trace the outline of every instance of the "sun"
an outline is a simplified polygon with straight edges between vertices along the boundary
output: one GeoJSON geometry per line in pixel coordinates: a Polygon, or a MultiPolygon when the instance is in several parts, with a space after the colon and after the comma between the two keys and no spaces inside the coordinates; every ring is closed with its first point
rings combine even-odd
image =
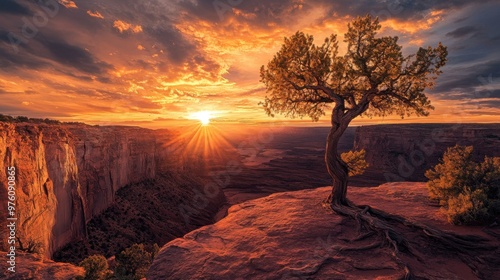
{"type": "Polygon", "coordinates": [[[190,118],[199,120],[202,126],[206,126],[210,124],[210,121],[212,117],[211,113],[207,111],[201,111],[199,112],[193,113],[190,118]]]}

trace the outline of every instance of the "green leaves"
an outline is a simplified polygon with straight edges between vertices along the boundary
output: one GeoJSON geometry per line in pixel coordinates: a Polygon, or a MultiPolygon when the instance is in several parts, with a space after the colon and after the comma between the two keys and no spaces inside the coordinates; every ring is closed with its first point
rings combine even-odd
{"type": "Polygon", "coordinates": [[[369,166],[365,159],[366,152],[363,148],[362,150],[356,151],[349,151],[341,154],[341,157],[343,161],[347,164],[349,171],[349,176],[354,176],[363,174],[364,172],[369,166]]]}
{"type": "Polygon", "coordinates": [[[143,244],[133,244],[132,246],[124,250],[120,253],[116,255],[116,260],[118,264],[115,271],[115,276],[120,279],[140,279],[144,278],[147,271],[150,265],[152,260],[151,253],[145,250],[143,244]]]}
{"type": "Polygon", "coordinates": [[[293,118],[307,116],[316,121],[324,114],[324,104],[333,102],[326,92],[308,86],[323,84],[330,72],[331,54],[336,52],[337,44],[335,36],[326,39],[324,44],[320,47],[314,45],[312,36],[306,35],[302,32],[298,32],[289,38],[285,38],[285,42],[281,49],[268,64],[267,69],[262,65],[261,72],[261,82],[265,83],[267,90],[271,95],[265,98],[263,105],[268,115],[273,116],[273,112],[279,113],[293,118]]]}
{"type": "MultiPolygon", "coordinates": [[[[343,38],[348,47],[345,55],[339,55],[337,35],[333,34],[324,40],[323,45],[315,46],[313,37],[302,32],[297,32],[289,38],[285,38],[282,48],[266,66],[262,66],[260,73],[261,80],[266,86],[268,95],[261,104],[268,115],[272,116],[276,113],[294,118],[308,116],[315,122],[324,114],[326,109],[331,108],[329,103],[335,103],[334,110],[339,110],[347,122],[362,114],[370,117],[397,114],[403,117],[412,115],[427,116],[433,108],[424,91],[432,87],[446,62],[447,48],[440,43],[436,48],[420,48],[416,54],[404,57],[396,36],[376,37],[381,26],[377,20],[365,15],[348,24],[348,31],[343,38]]],[[[340,115],[332,111],[335,116],[340,115]]]]}
{"type": "Polygon", "coordinates": [[[500,158],[493,158],[485,157],[484,161],[480,163],[472,161],[473,150],[473,146],[461,146],[457,145],[454,147],[450,147],[444,155],[441,163],[435,166],[433,170],[428,170],[425,175],[429,179],[427,186],[431,198],[438,200],[444,208],[450,222],[456,224],[478,224],[488,222],[500,213],[500,158]]]}
{"type": "Polygon", "coordinates": [[[81,279],[90,280],[102,280],[107,279],[110,272],[108,269],[108,263],[105,257],[101,255],[92,255],[83,260],[79,265],[85,269],[85,275],[81,279]]]}

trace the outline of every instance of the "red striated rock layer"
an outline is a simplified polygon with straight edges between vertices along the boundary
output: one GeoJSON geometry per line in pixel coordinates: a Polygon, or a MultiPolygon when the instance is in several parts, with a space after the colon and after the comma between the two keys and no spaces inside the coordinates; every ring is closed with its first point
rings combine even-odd
{"type": "MultiPolygon", "coordinates": [[[[11,280],[45,280],[49,279],[66,280],[71,280],[78,276],[84,276],[84,268],[67,263],[55,262],[36,254],[18,253],[15,273],[10,273],[7,269],[5,262],[1,263],[0,279],[11,280]]],[[[7,252],[0,251],[0,255],[4,256],[7,252]]]]}
{"type": "MultiPolygon", "coordinates": [[[[148,272],[147,279],[347,279],[399,279],[404,276],[404,269],[394,259],[390,248],[386,247],[355,251],[340,250],[341,247],[351,245],[345,240],[355,238],[358,234],[355,221],[349,219],[345,219],[322,206],[322,202],[327,196],[331,187],[272,194],[267,197],[248,201],[230,207],[228,216],[213,225],[205,226],[166,244],[161,250],[148,272]]],[[[387,212],[401,215],[414,220],[461,233],[470,233],[484,235],[479,228],[450,226],[446,224],[446,219],[437,207],[430,205],[427,199],[427,192],[423,183],[388,183],[375,188],[351,188],[348,195],[355,203],[371,205],[387,212]]],[[[469,267],[454,255],[436,251],[423,242],[422,247],[427,254],[420,261],[407,259],[415,276],[434,279],[477,279],[469,267]]],[[[486,262],[484,273],[491,276],[500,274],[500,268],[486,262]]],[[[371,241],[367,239],[358,246],[368,245],[371,241]]]]}
{"type": "Polygon", "coordinates": [[[360,180],[380,182],[405,181],[427,181],[424,175],[425,171],[436,165],[442,157],[447,148],[457,145],[474,145],[474,155],[476,160],[483,160],[484,156],[500,156],[500,124],[406,124],[404,125],[374,125],[357,127],[354,142],[354,149],[366,149],[366,159],[370,166],[363,175],[359,176],[360,180]]]}
{"type": "MultiPolygon", "coordinates": [[[[135,127],[100,127],[76,124],[68,125],[55,125],[20,123],[0,123],[0,202],[2,206],[2,218],[7,202],[7,168],[13,165],[16,169],[17,221],[18,247],[26,247],[29,242],[39,243],[46,256],[51,256],[53,252],[71,241],[86,235],[86,223],[113,203],[116,191],[125,185],[140,182],[144,180],[154,178],[156,173],[156,139],[154,131],[135,127]]],[[[0,236],[7,236],[6,227],[6,219],[1,219],[0,224],[0,236]]],[[[7,238],[1,238],[0,249],[6,250],[7,238]]]]}
{"type": "Polygon", "coordinates": [[[79,125],[81,126],[69,126],[68,130],[72,133],[76,154],[76,161],[79,173],[79,182],[81,186],[82,193],[86,200],[85,206],[86,222],[104,210],[114,201],[116,191],[126,185],[155,177],[156,169],[155,155],[156,151],[156,138],[153,130],[134,127],[97,127],[79,125]]]}

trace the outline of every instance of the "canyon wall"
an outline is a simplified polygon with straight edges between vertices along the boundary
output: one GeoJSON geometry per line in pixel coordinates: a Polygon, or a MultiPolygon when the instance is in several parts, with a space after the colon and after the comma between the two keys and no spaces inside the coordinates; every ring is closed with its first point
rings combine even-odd
{"type": "MultiPolygon", "coordinates": [[[[158,160],[156,154],[157,141],[155,131],[134,127],[101,127],[78,124],[52,125],[24,123],[0,123],[0,195],[2,218],[7,207],[7,168],[12,166],[16,167],[17,223],[17,247],[27,247],[29,243],[39,243],[46,256],[51,256],[55,251],[71,241],[86,236],[86,223],[113,203],[116,191],[126,185],[154,178],[157,171],[156,165],[158,160]]],[[[8,236],[5,218],[0,223],[2,237],[8,236]]],[[[0,244],[4,251],[7,247],[7,239],[3,237],[0,244]]],[[[162,131],[163,139],[168,137],[162,131]]]]}
{"type": "Polygon", "coordinates": [[[490,156],[500,156],[500,124],[410,124],[406,125],[383,125],[361,126],[356,129],[354,149],[366,149],[366,159],[370,166],[361,177],[375,185],[385,182],[398,181],[427,181],[424,175],[425,171],[435,166],[442,157],[447,148],[457,145],[474,145],[474,159],[482,161],[485,155],[490,156]]]}
{"type": "Polygon", "coordinates": [[[86,201],[85,206],[86,222],[104,210],[114,201],[116,191],[126,185],[155,177],[156,169],[155,155],[156,151],[156,138],[153,130],[134,127],[115,127],[111,126],[101,127],[81,125],[67,127],[74,137],[74,144],[76,152],[76,161],[79,172],[79,182],[81,186],[82,194],[86,201]]]}

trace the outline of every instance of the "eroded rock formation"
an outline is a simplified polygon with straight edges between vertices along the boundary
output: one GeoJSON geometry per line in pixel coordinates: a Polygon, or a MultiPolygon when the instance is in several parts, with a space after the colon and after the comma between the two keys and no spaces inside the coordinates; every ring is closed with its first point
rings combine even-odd
{"type": "MultiPolygon", "coordinates": [[[[278,193],[266,197],[248,201],[233,206],[229,209],[227,217],[212,225],[202,227],[168,243],[163,247],[151,266],[147,275],[147,280],[164,279],[366,279],[402,279],[406,273],[405,269],[394,255],[391,246],[372,246],[375,236],[366,236],[356,241],[351,241],[360,236],[355,221],[333,213],[330,209],[322,206],[322,201],[327,197],[331,187],[278,193]]],[[[500,244],[497,238],[487,235],[476,227],[460,227],[447,224],[445,215],[437,207],[429,204],[425,183],[404,183],[389,183],[373,188],[350,188],[348,196],[356,204],[367,204],[389,213],[400,215],[408,219],[424,223],[437,228],[449,230],[462,234],[475,234],[483,236],[491,240],[492,250],[475,255],[483,260],[482,264],[477,268],[485,279],[491,279],[500,272],[493,256],[499,252],[492,249],[500,244]]],[[[410,228],[403,228],[401,233],[411,238],[412,242],[418,243],[420,250],[417,256],[405,256],[416,279],[478,279],[469,266],[456,255],[448,251],[438,250],[410,228]]]]}
{"type": "MultiPolygon", "coordinates": [[[[168,130],[156,131],[135,127],[104,127],[75,124],[53,125],[25,123],[0,123],[0,199],[3,210],[7,203],[7,168],[13,165],[16,169],[17,221],[17,247],[26,247],[30,243],[39,243],[45,255],[50,257],[57,250],[71,241],[77,240],[87,235],[86,224],[112,204],[115,200],[116,192],[124,186],[155,178],[156,174],[163,172],[166,167],[173,171],[173,165],[164,162],[175,162],[171,155],[164,151],[164,142],[169,140],[168,130]]],[[[6,236],[6,219],[0,222],[2,236],[6,236]]],[[[6,250],[7,239],[2,238],[0,249],[6,250]]]]}
{"type": "MultiPolygon", "coordinates": [[[[76,277],[84,275],[84,268],[76,266],[69,263],[55,262],[37,254],[31,254],[18,252],[17,256],[19,261],[17,263],[15,273],[12,273],[6,270],[4,263],[0,266],[2,269],[0,272],[0,279],[9,280],[25,280],[23,279],[38,280],[54,279],[61,280],[74,280],[76,277]]],[[[0,255],[5,255],[7,252],[0,251],[0,255]]]]}
{"type": "Polygon", "coordinates": [[[356,129],[354,149],[366,149],[366,159],[370,166],[363,175],[359,177],[378,183],[397,181],[427,181],[424,175],[425,171],[436,165],[448,147],[459,145],[473,145],[475,158],[482,161],[485,155],[490,156],[500,156],[500,125],[496,124],[409,124],[407,125],[383,125],[361,126],[356,129]]]}

